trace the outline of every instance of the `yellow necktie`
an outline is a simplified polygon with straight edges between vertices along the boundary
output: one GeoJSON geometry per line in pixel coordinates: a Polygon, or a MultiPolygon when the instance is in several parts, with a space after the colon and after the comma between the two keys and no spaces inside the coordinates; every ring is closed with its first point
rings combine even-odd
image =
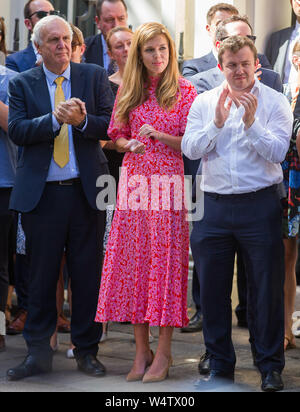
{"type": "MultiPolygon", "coordinates": [[[[60,168],[64,168],[68,164],[69,160],[69,144],[68,125],[64,123],[61,128],[60,134],[56,137],[54,145],[54,152],[53,154],[54,160],[60,168]]],[[[58,105],[58,104],[65,101],[65,96],[62,88],[62,84],[65,79],[64,77],[59,77],[55,80],[56,86],[57,84],[55,95],[55,109],[58,105]]]]}

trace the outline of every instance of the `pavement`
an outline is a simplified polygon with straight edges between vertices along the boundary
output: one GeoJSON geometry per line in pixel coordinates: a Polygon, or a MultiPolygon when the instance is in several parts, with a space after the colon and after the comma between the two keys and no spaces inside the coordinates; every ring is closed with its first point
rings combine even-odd
{"type": "MultiPolygon", "coordinates": [[[[166,381],[154,384],[132,383],[127,383],[125,379],[132,366],[135,350],[133,335],[133,329],[131,325],[115,324],[110,324],[107,341],[99,345],[99,358],[107,369],[107,376],[103,378],[93,378],[86,376],[77,370],[76,361],[65,358],[69,343],[69,335],[59,335],[59,349],[54,358],[53,370],[51,374],[32,377],[19,382],[9,382],[6,378],[6,370],[21,363],[26,355],[26,348],[22,336],[6,336],[7,348],[6,352],[0,354],[0,392],[103,392],[112,394],[125,393],[133,393],[137,396],[141,393],[195,393],[194,382],[199,379],[198,370],[198,364],[200,356],[204,351],[203,337],[202,333],[182,334],[179,330],[175,330],[172,349],[174,361],[169,377],[166,381]]],[[[248,341],[249,337],[248,331],[237,327],[235,318],[233,315],[233,339],[237,354],[236,383],[230,388],[219,388],[217,392],[260,392],[260,375],[253,365],[248,341]]],[[[286,366],[283,376],[286,392],[300,392],[300,340],[297,340],[297,348],[286,353],[286,366]]],[[[152,328],[152,333],[155,341],[151,344],[152,350],[156,350],[158,332],[157,328],[152,328]]],[[[300,310],[300,292],[297,296],[297,306],[300,310]]]]}

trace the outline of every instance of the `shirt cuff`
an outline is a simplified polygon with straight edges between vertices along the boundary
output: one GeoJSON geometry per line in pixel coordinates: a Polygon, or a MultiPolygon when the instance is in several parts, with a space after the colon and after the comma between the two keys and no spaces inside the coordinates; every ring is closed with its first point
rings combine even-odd
{"type": "Polygon", "coordinates": [[[52,115],[52,119],[53,131],[54,133],[58,131],[61,127],[61,126],[58,122],[55,116],[54,115],[53,113],[52,115]]]}
{"type": "Polygon", "coordinates": [[[86,128],[88,123],[88,119],[86,115],[84,122],[81,123],[81,125],[78,125],[82,127],[75,127],[76,129],[82,132],[84,132],[86,128]],[[81,126],[82,125],[84,126],[81,126]]]}
{"type": "Polygon", "coordinates": [[[260,137],[265,135],[265,130],[260,123],[258,119],[255,119],[255,120],[251,127],[247,130],[246,131],[246,136],[248,137],[252,144],[254,144],[260,140],[260,137]]]}
{"type": "Polygon", "coordinates": [[[212,141],[222,132],[224,127],[222,128],[218,128],[215,124],[214,120],[212,120],[208,125],[206,129],[206,134],[209,140],[212,141]]]}

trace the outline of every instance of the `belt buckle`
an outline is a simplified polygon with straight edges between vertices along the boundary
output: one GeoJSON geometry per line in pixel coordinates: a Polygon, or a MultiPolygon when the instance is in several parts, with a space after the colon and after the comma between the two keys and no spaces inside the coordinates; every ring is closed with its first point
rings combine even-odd
{"type": "Polygon", "coordinates": [[[73,181],[68,180],[66,181],[59,181],[59,185],[62,186],[71,186],[73,185],[73,181]]]}

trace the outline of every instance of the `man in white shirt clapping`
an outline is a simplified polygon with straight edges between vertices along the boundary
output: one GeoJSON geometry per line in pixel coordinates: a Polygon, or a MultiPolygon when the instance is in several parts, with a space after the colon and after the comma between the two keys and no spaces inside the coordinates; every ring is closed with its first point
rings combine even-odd
{"type": "Polygon", "coordinates": [[[190,112],[185,135],[182,142],[183,153],[191,160],[203,158],[203,164],[201,189],[205,192],[204,217],[201,221],[195,222],[191,240],[194,259],[200,279],[201,301],[204,319],[203,329],[206,346],[211,358],[209,376],[198,382],[197,387],[201,389],[225,383],[233,384],[236,359],[231,335],[232,321],[231,294],[235,251],[237,245],[241,248],[247,269],[249,288],[249,303],[252,307],[249,325],[251,346],[255,362],[262,374],[262,391],[276,391],[284,389],[281,374],[284,367],[284,254],[281,227],[281,206],[276,186],[283,180],[281,164],[288,150],[292,132],[293,118],[289,104],[283,95],[260,83],[255,77],[258,62],[256,49],[252,41],[244,37],[234,36],[224,41],[219,51],[219,66],[226,79],[226,84],[197,96],[190,112]]]}

